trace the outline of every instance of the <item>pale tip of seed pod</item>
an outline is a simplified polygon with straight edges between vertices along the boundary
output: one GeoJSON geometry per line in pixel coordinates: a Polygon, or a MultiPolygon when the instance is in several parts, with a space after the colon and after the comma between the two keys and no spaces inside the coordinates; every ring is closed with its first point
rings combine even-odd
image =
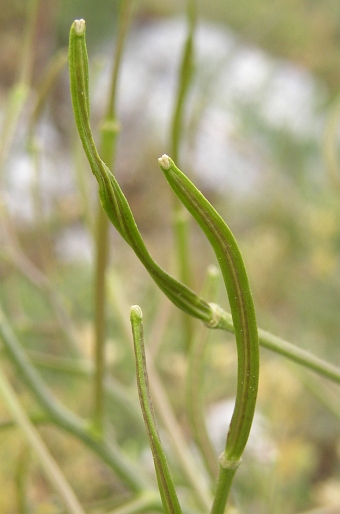
{"type": "Polygon", "coordinates": [[[84,34],[85,30],[85,21],[84,19],[74,20],[74,30],[76,34],[80,36],[84,34]]]}
{"type": "Polygon", "coordinates": [[[132,320],[141,322],[143,317],[142,311],[140,307],[138,305],[134,305],[131,307],[130,314],[130,319],[132,320]]]}
{"type": "Polygon", "coordinates": [[[171,166],[171,162],[169,156],[165,154],[163,154],[162,157],[158,158],[158,162],[161,168],[165,170],[168,170],[171,166]]]}

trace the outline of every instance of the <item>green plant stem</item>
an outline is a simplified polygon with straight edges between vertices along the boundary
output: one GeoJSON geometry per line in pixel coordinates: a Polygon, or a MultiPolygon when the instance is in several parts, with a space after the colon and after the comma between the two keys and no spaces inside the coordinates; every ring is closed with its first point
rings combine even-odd
{"type": "MultiPolygon", "coordinates": [[[[192,79],[194,70],[194,54],[193,50],[194,44],[194,34],[196,25],[197,11],[197,7],[196,0],[187,0],[188,35],[183,50],[182,60],[180,68],[176,101],[171,124],[171,139],[170,148],[176,162],[179,162],[179,149],[182,138],[183,128],[184,108],[192,79]]],[[[189,244],[189,218],[187,212],[177,198],[174,198],[173,211],[173,222],[176,253],[179,278],[181,282],[191,286],[192,282],[190,251],[189,244]]],[[[193,336],[193,329],[192,320],[183,313],[182,318],[182,323],[186,351],[190,347],[193,336]]]]}
{"type": "MultiPolygon", "coordinates": [[[[293,344],[263,329],[259,328],[258,331],[260,346],[279,354],[291,360],[296,363],[301,365],[334,382],[340,384],[340,366],[336,366],[293,344]]],[[[210,328],[216,328],[228,331],[234,333],[235,329],[234,328],[231,314],[225,311],[217,305],[213,305],[213,309],[216,309],[215,314],[212,319],[215,319],[215,325],[209,324],[210,328]]]]}
{"type": "MultiPolygon", "coordinates": [[[[203,391],[205,364],[204,353],[209,343],[212,332],[205,327],[201,327],[200,331],[193,341],[188,356],[188,369],[186,379],[186,410],[193,437],[205,463],[206,468],[210,474],[212,480],[215,481],[218,473],[218,465],[216,457],[216,453],[208,433],[206,426],[203,404],[203,391]]],[[[204,292],[208,297],[214,299],[217,295],[218,278],[220,277],[219,270],[214,266],[210,266],[208,270],[204,292]]]]}
{"type": "Polygon", "coordinates": [[[0,391],[9,409],[28,442],[34,450],[39,459],[40,463],[43,468],[48,479],[52,486],[58,493],[62,499],[67,510],[71,514],[85,514],[82,507],[58,466],[50,454],[35,428],[30,421],[5,376],[0,367],[0,391]]]}
{"type": "MultiPolygon", "coordinates": [[[[105,375],[105,346],[107,295],[106,286],[106,277],[109,260],[109,221],[101,205],[99,205],[97,214],[96,227],[96,240],[95,301],[95,318],[94,322],[95,334],[95,366],[96,370],[94,380],[94,406],[93,421],[94,429],[100,433],[103,433],[104,411],[104,396],[103,392],[105,375]]],[[[131,19],[133,2],[129,0],[122,0],[121,12],[120,16],[118,34],[115,50],[114,62],[106,111],[101,126],[101,148],[100,153],[107,166],[112,169],[115,159],[117,137],[120,129],[116,114],[115,104],[116,100],[118,79],[126,37],[131,19]]]]}
{"type": "MultiPolygon", "coordinates": [[[[179,161],[179,148],[182,137],[183,127],[184,108],[187,96],[193,76],[194,68],[194,36],[197,18],[197,4],[196,0],[187,0],[187,9],[188,31],[187,38],[183,50],[182,60],[180,68],[179,78],[177,92],[177,96],[171,124],[171,150],[174,157],[175,161],[179,161]]],[[[179,202],[177,206],[181,205],[179,202]]]]}
{"type": "Polygon", "coordinates": [[[336,391],[327,384],[320,380],[319,378],[312,376],[301,368],[297,370],[299,379],[311,394],[313,394],[321,404],[326,408],[340,421],[340,407],[338,399],[338,391],[336,391]]]}
{"type": "Polygon", "coordinates": [[[331,364],[307,351],[268,332],[262,329],[259,329],[259,341],[260,345],[270,350],[282,355],[299,364],[331,380],[340,384],[340,367],[331,364]]]}
{"type": "Polygon", "coordinates": [[[213,505],[210,514],[225,514],[225,508],[229,495],[232,482],[238,467],[239,463],[237,463],[235,467],[230,467],[229,463],[225,468],[223,465],[220,465],[220,469],[213,505]]]}
{"type": "Polygon", "coordinates": [[[134,467],[124,456],[119,449],[112,444],[109,445],[104,439],[94,437],[92,432],[88,428],[86,423],[74,414],[61,405],[49,391],[42,380],[28,360],[25,354],[11,329],[2,311],[0,311],[0,336],[6,349],[7,354],[17,369],[20,377],[27,385],[34,395],[40,405],[49,416],[55,425],[75,436],[96,453],[109,465],[128,488],[135,492],[139,492],[149,487],[145,480],[134,467]]]}
{"type": "Polygon", "coordinates": [[[37,126],[40,120],[48,95],[56,83],[58,76],[67,63],[67,54],[64,50],[58,52],[50,61],[45,71],[36,93],[35,102],[30,116],[27,141],[26,146],[30,155],[34,174],[31,185],[31,195],[35,220],[34,221],[38,235],[36,243],[36,248],[40,255],[41,267],[46,270],[51,262],[53,253],[44,211],[43,193],[41,190],[41,160],[39,140],[37,136],[37,126]]]}

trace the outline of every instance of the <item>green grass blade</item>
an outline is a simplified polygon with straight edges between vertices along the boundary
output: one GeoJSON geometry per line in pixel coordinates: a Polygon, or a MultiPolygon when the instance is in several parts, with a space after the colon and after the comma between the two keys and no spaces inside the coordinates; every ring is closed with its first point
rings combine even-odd
{"type": "Polygon", "coordinates": [[[55,461],[48,450],[36,429],[29,419],[10,384],[0,368],[0,393],[17,424],[21,429],[26,439],[34,451],[50,483],[55,490],[59,494],[63,501],[66,509],[69,514],[86,514],[78,499],[55,461]]]}

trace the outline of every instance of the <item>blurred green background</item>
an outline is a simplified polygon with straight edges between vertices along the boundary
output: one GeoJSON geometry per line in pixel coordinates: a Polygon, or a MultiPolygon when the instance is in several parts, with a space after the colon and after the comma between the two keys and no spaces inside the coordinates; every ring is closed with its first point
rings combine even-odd
{"type": "MultiPolygon", "coordinates": [[[[262,100],[233,104],[234,121],[228,143],[246,157],[253,156],[262,177],[252,185],[252,194],[236,194],[222,183],[208,184],[197,174],[197,183],[222,214],[238,240],[248,269],[260,326],[334,363],[340,363],[340,171],[330,158],[338,159],[337,130],[327,133],[329,117],[335,115],[340,84],[340,4],[337,0],[293,1],[273,0],[216,0],[199,3],[199,21],[232,34],[238,44],[260,49],[278,66],[290,62],[315,78],[318,121],[316,131],[298,138],[289,126],[271,124],[259,108],[262,100]]],[[[266,421],[267,436],[276,449],[275,458],[262,463],[248,456],[236,482],[235,497],[243,513],[280,514],[301,513],[320,506],[340,507],[340,451],[338,390],[327,382],[262,349],[259,407],[266,421]]],[[[86,232],[86,214],[75,173],[66,191],[59,187],[49,195],[42,218],[17,216],[14,209],[3,224],[4,231],[13,234],[3,242],[16,241],[21,254],[46,275],[62,297],[85,355],[91,355],[93,272],[91,237],[76,243],[86,232]]],[[[171,264],[171,197],[156,168],[156,158],[164,152],[164,129],[135,136],[134,127],[142,121],[127,117],[123,121],[117,174],[152,253],[167,270],[171,264]]],[[[115,39],[119,2],[112,0],[41,0],[36,34],[32,88],[36,92],[50,59],[56,51],[67,46],[69,27],[75,18],[85,18],[94,91],[115,39]]],[[[0,264],[0,296],[9,318],[28,350],[68,357],[68,348],[42,292],[25,275],[25,269],[13,257],[13,251],[4,247],[0,264]]],[[[59,458],[71,482],[91,512],[103,512],[120,490],[109,470],[53,428],[44,427],[41,432],[59,458]]],[[[43,128],[38,136],[42,154],[50,156],[57,168],[71,170],[78,163],[88,169],[77,145],[65,69],[47,100],[43,120],[55,133],[43,128]]],[[[0,113],[5,111],[9,91],[18,79],[23,29],[27,15],[27,0],[0,0],[0,113]]],[[[112,263],[124,290],[127,306],[138,302],[145,311],[146,326],[154,324],[154,312],[161,298],[135,258],[112,230],[112,263]]],[[[207,397],[210,404],[234,395],[235,355],[231,336],[226,349],[224,334],[216,334],[207,361],[207,397]]],[[[177,327],[165,333],[159,366],[180,420],[186,421],[181,401],[186,361],[177,327]]],[[[14,499],[16,468],[24,451],[15,432],[3,429],[0,433],[0,511],[6,514],[17,512],[14,499]]],[[[110,372],[136,395],[131,350],[113,305],[109,317],[110,372]]],[[[66,403],[84,416],[88,415],[90,387],[86,381],[48,370],[42,376],[66,403]]],[[[137,2],[131,33],[165,20],[185,17],[183,1],[144,0],[137,2]]],[[[24,117],[4,166],[3,202],[7,203],[6,188],[25,177],[28,132],[24,117]],[[12,167],[19,152],[21,157],[17,180],[12,167]]],[[[132,458],[139,460],[145,447],[145,434],[127,422],[112,404],[110,414],[116,437],[132,458]]],[[[62,512],[33,460],[31,483],[31,501],[36,513],[62,512]]],[[[194,286],[200,290],[206,269],[214,259],[198,229],[192,225],[191,239],[194,286]]],[[[190,100],[184,147],[192,157],[198,144],[194,133],[210,100],[208,87],[203,84],[198,95],[203,107],[190,100]]],[[[89,174],[86,186],[94,209],[97,189],[89,174]]],[[[33,405],[19,381],[17,387],[28,407],[33,405]]],[[[0,415],[4,423],[8,416],[0,402],[0,415]]],[[[100,112],[93,112],[94,123],[100,119],[100,112]]],[[[220,303],[226,305],[225,294],[221,291],[220,303]]],[[[220,104],[224,103],[224,91],[220,90],[220,104]]]]}

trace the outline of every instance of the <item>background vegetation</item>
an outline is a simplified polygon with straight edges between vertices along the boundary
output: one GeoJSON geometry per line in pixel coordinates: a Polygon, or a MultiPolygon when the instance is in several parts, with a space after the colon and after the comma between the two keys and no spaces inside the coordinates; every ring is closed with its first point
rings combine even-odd
{"type": "MultiPolygon", "coordinates": [[[[80,0],[32,2],[0,0],[0,89],[2,129],[0,148],[1,180],[1,223],[0,300],[8,321],[44,380],[62,403],[84,418],[91,418],[93,406],[91,371],[94,333],[94,227],[97,205],[97,189],[79,145],[72,113],[65,56],[55,57],[66,46],[70,26],[75,18],[86,18],[93,92],[103,66],[98,57],[111,55],[117,35],[118,2],[111,0],[80,0]],[[34,29],[32,46],[24,35],[33,6],[38,7],[38,23],[34,29]]],[[[261,47],[275,58],[287,58],[315,74],[320,93],[318,134],[299,138],[287,127],[270,125],[253,104],[241,102],[235,106],[238,122],[233,128],[230,141],[244,156],[253,155],[262,168],[251,194],[236,194],[219,184],[213,187],[196,176],[195,180],[220,211],[239,241],[250,278],[260,326],[336,364],[340,361],[339,333],[340,291],[340,232],[339,171],[336,167],[336,128],[332,131],[331,120],[337,116],[337,95],[340,87],[339,60],[340,9],[337,1],[216,1],[199,5],[200,18],[236,32],[238,40],[261,47]]],[[[340,508],[340,456],[338,387],[276,355],[262,349],[259,400],[259,437],[247,454],[235,483],[234,500],[240,512],[282,514],[309,512],[334,513],[340,508]]],[[[133,415],[123,414],[121,404],[113,397],[106,401],[108,430],[127,456],[137,463],[145,462],[145,474],[153,476],[144,428],[138,411],[131,337],[128,322],[130,305],[137,303],[143,307],[146,335],[174,410],[188,440],[190,436],[184,404],[184,387],[187,362],[180,315],[162,297],[125,243],[112,228],[108,291],[107,328],[107,367],[110,380],[126,397],[127,412],[132,404],[133,415]]],[[[153,256],[167,269],[175,270],[171,224],[172,198],[158,171],[156,157],[171,150],[163,135],[169,131],[170,117],[157,135],[133,131],[140,120],[122,119],[115,171],[153,256]]],[[[59,513],[64,508],[14,425],[4,403],[0,402],[0,509],[4,514],[16,512],[59,513]]],[[[87,512],[108,512],[124,502],[128,494],[113,472],[76,439],[45,423],[38,430],[87,512]]],[[[206,358],[206,409],[235,395],[236,356],[232,337],[214,331],[206,358]]],[[[166,17],[185,16],[182,2],[142,1],[136,4],[131,30],[166,17]]],[[[215,260],[197,228],[191,224],[191,276],[195,290],[202,289],[207,267],[215,260]]],[[[6,373],[23,405],[34,419],[42,412],[3,352],[6,373]]],[[[95,127],[101,121],[105,106],[100,101],[92,119],[95,127]]],[[[182,140],[190,148],[189,127],[182,140]]],[[[181,482],[181,473],[173,462],[176,478],[181,482]]],[[[119,91],[117,110],[125,95],[119,91]]],[[[227,304],[221,291],[218,302],[227,304]]],[[[195,332],[201,329],[199,323],[193,323],[195,332]]],[[[209,91],[203,101],[209,105],[209,91]]]]}

